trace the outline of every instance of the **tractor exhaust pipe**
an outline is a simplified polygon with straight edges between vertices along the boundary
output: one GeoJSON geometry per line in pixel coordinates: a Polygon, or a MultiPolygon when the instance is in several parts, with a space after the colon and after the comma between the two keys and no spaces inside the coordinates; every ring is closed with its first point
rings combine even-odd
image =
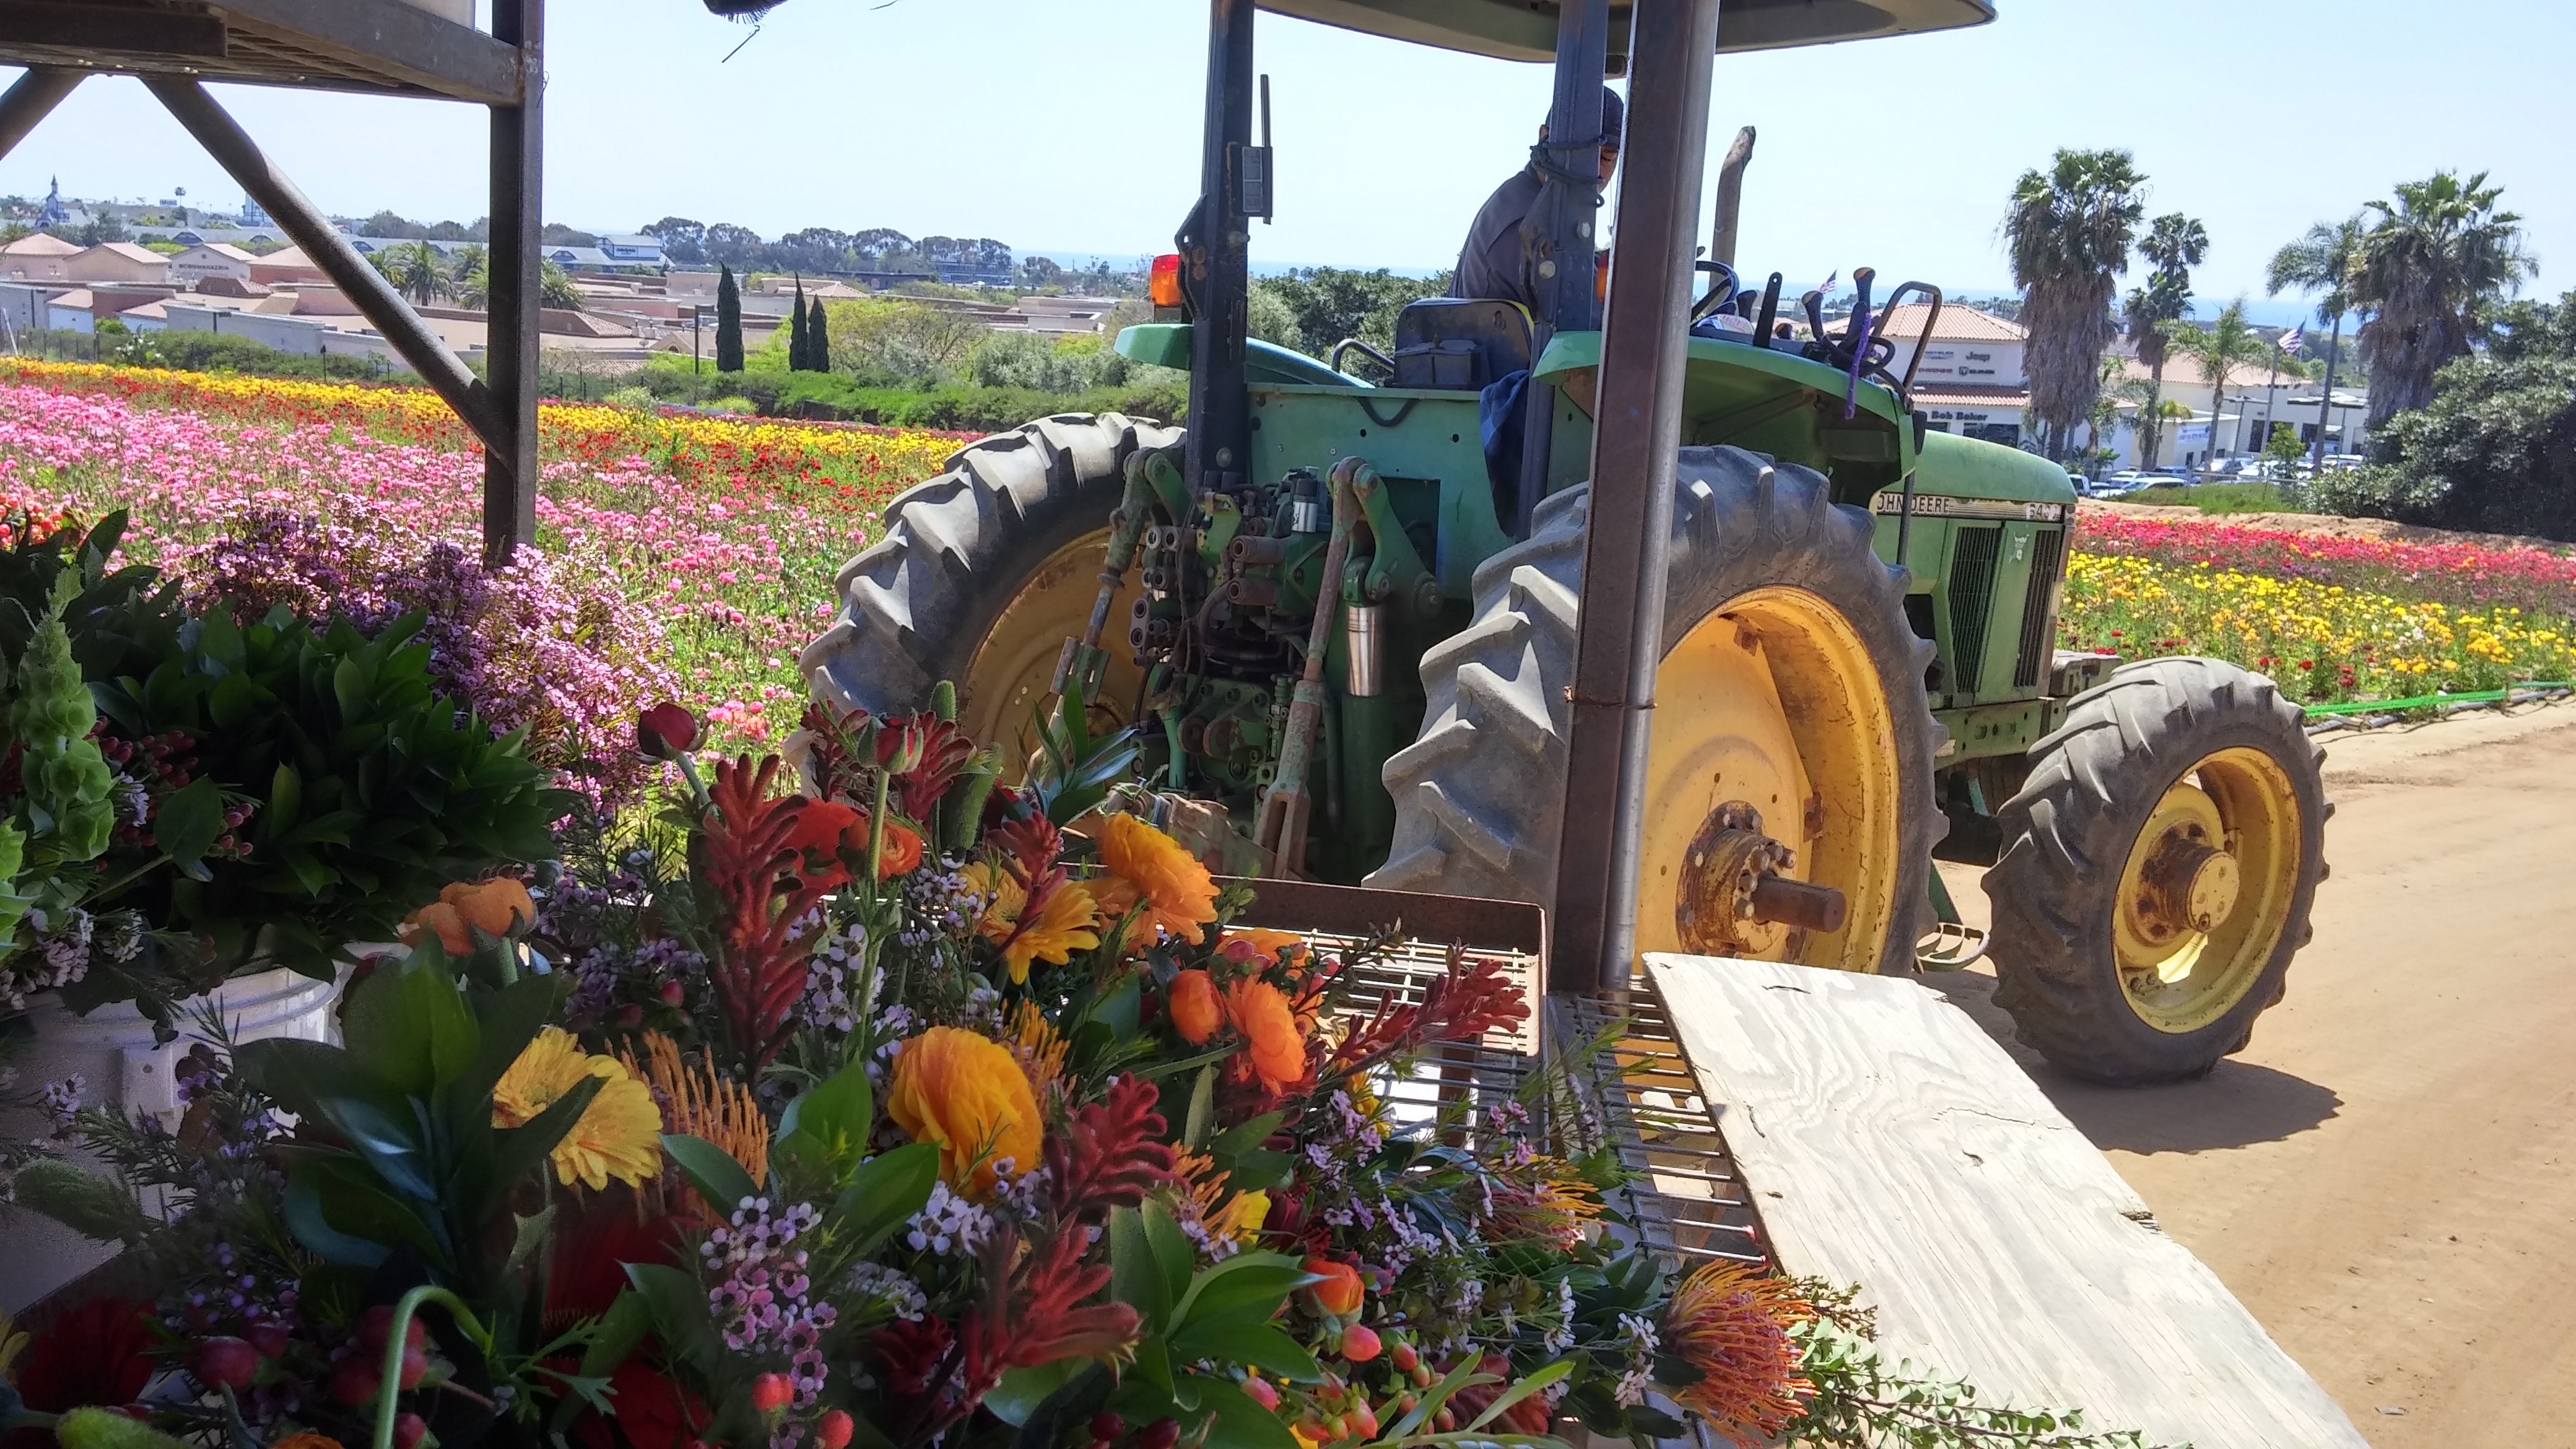
{"type": "Polygon", "coordinates": [[[1716,195],[1714,234],[1710,253],[1711,259],[1732,268],[1736,260],[1743,176],[1752,157],[1756,136],[1755,127],[1745,126],[1738,131],[1719,168],[1716,195]]]}

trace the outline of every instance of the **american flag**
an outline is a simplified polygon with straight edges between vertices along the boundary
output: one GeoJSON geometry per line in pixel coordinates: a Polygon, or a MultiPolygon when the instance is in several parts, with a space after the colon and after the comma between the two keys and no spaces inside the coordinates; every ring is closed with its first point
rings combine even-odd
{"type": "Polygon", "coordinates": [[[2304,348],[2303,326],[2294,328],[2280,337],[2276,345],[2285,353],[2295,356],[2300,354],[2304,348]]]}

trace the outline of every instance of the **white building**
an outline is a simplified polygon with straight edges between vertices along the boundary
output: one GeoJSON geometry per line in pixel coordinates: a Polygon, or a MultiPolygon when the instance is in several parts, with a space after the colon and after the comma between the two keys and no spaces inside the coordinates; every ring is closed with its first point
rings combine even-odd
{"type": "Polygon", "coordinates": [[[1929,304],[1904,304],[1892,310],[1883,333],[1897,344],[1889,371],[1902,379],[1914,365],[1913,405],[1925,414],[1932,429],[2014,446],[2021,443],[2030,396],[2024,358],[2027,334],[2018,323],[1965,305],[1944,305],[1935,320],[1929,304]],[[1928,321],[1933,331],[1928,339],[1923,335],[1928,321]]]}
{"type": "Polygon", "coordinates": [[[192,287],[212,277],[222,277],[246,283],[251,280],[254,256],[238,247],[218,242],[192,246],[169,259],[169,274],[173,282],[192,287]]]}

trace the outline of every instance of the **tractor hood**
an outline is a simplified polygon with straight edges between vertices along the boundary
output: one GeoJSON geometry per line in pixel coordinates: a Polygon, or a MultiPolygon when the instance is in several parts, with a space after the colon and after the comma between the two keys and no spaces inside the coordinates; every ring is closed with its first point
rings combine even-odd
{"type": "MultiPolygon", "coordinates": [[[[1255,0],[1260,9],[1380,36],[1497,58],[1535,62],[1554,60],[1559,6],[1546,0],[1255,0]]],[[[1722,52],[1774,49],[1982,25],[1996,18],[1992,0],[1721,0],[1717,49],[1722,52]]],[[[1610,52],[1612,73],[1624,73],[1632,0],[1610,0],[1610,52]]]]}

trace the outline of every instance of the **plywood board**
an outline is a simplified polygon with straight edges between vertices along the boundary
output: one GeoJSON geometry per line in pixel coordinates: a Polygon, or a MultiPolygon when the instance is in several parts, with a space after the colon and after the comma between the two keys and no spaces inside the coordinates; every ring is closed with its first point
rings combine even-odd
{"type": "Polygon", "coordinates": [[[1915,982],[1756,962],[1654,953],[1646,958],[1681,1045],[1746,1183],[1783,1271],[1859,1286],[1877,1309],[1881,1350],[1977,1385],[1983,1400],[2083,1409],[2088,1429],[2140,1428],[2151,1442],[2215,1449],[2338,1449],[2366,1444],[2340,1409],[2193,1254],[2159,1230],[2146,1204],[1997,1044],[1961,1010],[1915,982]]]}

